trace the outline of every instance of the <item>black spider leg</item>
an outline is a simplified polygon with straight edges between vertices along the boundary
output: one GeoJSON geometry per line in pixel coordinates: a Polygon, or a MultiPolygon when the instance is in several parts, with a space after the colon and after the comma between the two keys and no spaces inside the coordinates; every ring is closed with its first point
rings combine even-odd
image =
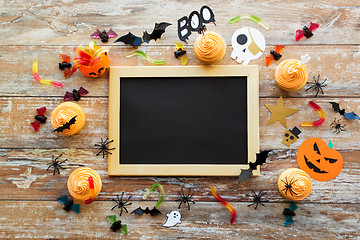
{"type": "Polygon", "coordinates": [[[190,204],[188,203],[192,202],[194,204],[196,203],[192,200],[189,199],[194,195],[194,191],[190,196],[191,190],[191,188],[189,188],[189,192],[187,198],[188,211],[189,209],[190,211],[190,204]]]}
{"type": "MultiPolygon", "coordinates": [[[[129,197],[124,203],[123,207],[127,214],[128,212],[128,211],[126,207],[124,206],[128,206],[133,204],[131,203],[126,203],[130,200],[131,196],[129,196],[129,197]]],[[[120,215],[121,217],[121,214],[120,215]]]]}
{"type": "Polygon", "coordinates": [[[290,181],[290,183],[288,182],[287,177],[285,178],[286,182],[282,180],[281,181],[285,184],[285,188],[280,191],[284,191],[285,189],[285,193],[286,195],[288,190],[293,197],[293,194],[297,195],[292,189],[292,184],[296,182],[297,181],[296,179],[293,183],[292,181],[294,177],[293,175],[293,177],[290,181]]]}
{"type": "Polygon", "coordinates": [[[267,200],[261,200],[261,197],[265,195],[267,192],[263,192],[261,189],[258,195],[260,201],[259,202],[261,205],[266,206],[262,203],[267,202],[269,201],[267,200]]]}
{"type": "Polygon", "coordinates": [[[179,190],[178,193],[180,196],[180,198],[175,201],[181,201],[178,207],[179,210],[183,202],[182,196],[179,190]]]}
{"type": "Polygon", "coordinates": [[[258,204],[255,200],[256,194],[253,190],[252,188],[251,190],[253,194],[254,195],[246,194],[246,195],[253,198],[253,203],[249,204],[248,207],[252,206],[252,205],[256,204],[255,209],[257,208],[258,204]]]}
{"type": "Polygon", "coordinates": [[[63,169],[67,169],[64,167],[60,165],[68,160],[68,159],[63,160],[65,161],[59,162],[57,163],[57,167],[54,167],[54,171],[53,175],[55,175],[55,171],[56,169],[59,175],[60,173],[60,169],[65,170],[63,169]]]}

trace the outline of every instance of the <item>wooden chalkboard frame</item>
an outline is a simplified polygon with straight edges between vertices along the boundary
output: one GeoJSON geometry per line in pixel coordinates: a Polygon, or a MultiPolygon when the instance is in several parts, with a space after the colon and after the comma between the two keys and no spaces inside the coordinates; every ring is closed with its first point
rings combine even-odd
{"type": "MultiPolygon", "coordinates": [[[[133,66],[129,67],[113,66],[110,68],[109,89],[109,138],[115,141],[108,146],[111,148],[115,147],[116,149],[112,151],[112,155],[108,155],[108,175],[113,176],[238,176],[242,169],[246,169],[250,166],[247,164],[239,164],[235,165],[231,164],[217,164],[213,165],[209,164],[119,164],[120,148],[120,128],[119,124],[120,108],[120,85],[121,77],[182,77],[186,77],[247,76],[247,106],[248,152],[248,162],[255,162],[256,158],[256,153],[259,152],[259,71],[257,65],[244,66],[240,65],[222,66],[213,66],[133,66]]],[[[259,168],[253,171],[253,175],[259,175],[260,171],[259,168]]]]}

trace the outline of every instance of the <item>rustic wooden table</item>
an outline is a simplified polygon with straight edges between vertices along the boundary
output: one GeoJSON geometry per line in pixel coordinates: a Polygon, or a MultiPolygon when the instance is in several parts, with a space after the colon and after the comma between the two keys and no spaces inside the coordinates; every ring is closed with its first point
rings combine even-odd
{"type": "MultiPolygon", "coordinates": [[[[359,121],[342,120],[346,125],[346,131],[339,134],[332,133],[329,125],[337,115],[332,110],[329,101],[339,101],[344,108],[360,113],[360,65],[359,2],[354,0],[313,1],[233,1],[229,0],[200,2],[151,0],[125,1],[48,1],[2,0],[0,6],[0,30],[2,35],[0,45],[0,123],[0,195],[0,237],[14,239],[40,238],[101,239],[119,238],[138,239],[315,239],[360,239],[360,194],[359,121]],[[300,140],[288,148],[281,143],[284,128],[278,123],[268,126],[269,113],[264,104],[275,104],[280,95],[284,96],[285,105],[302,110],[294,116],[288,117],[288,126],[294,126],[304,119],[316,119],[316,113],[308,107],[308,102],[314,99],[315,92],[302,90],[294,93],[283,92],[276,85],[273,78],[277,62],[268,67],[264,66],[265,54],[250,64],[258,64],[260,68],[260,118],[261,150],[274,149],[267,163],[263,165],[260,177],[253,178],[239,185],[236,177],[107,177],[107,160],[96,156],[95,143],[107,136],[108,104],[108,73],[98,79],[91,79],[78,72],[65,80],[58,68],[59,54],[65,53],[74,57],[73,48],[79,44],[86,45],[91,41],[89,36],[97,27],[101,30],[111,28],[121,35],[129,31],[141,36],[144,30],[151,31],[155,22],[167,21],[173,23],[160,40],[151,42],[140,47],[155,59],[167,59],[167,65],[180,65],[180,61],[173,57],[174,41],[178,40],[177,33],[177,20],[205,4],[214,10],[217,26],[208,23],[208,28],[221,34],[229,45],[225,58],[218,64],[227,65],[237,65],[230,57],[232,49],[230,41],[233,31],[243,26],[252,26],[264,33],[267,43],[266,53],[273,49],[275,44],[284,44],[283,59],[298,58],[303,54],[308,53],[312,58],[308,65],[310,79],[320,74],[322,79],[326,77],[328,86],[324,88],[325,94],[316,98],[316,102],[323,107],[327,115],[326,124],[312,128],[301,128],[300,140]],[[288,204],[278,191],[276,182],[280,172],[289,167],[297,167],[296,150],[304,140],[314,136],[332,141],[344,158],[344,168],[336,179],[326,182],[313,181],[313,191],[308,198],[298,203],[294,225],[283,227],[284,217],[281,212],[288,204]],[[109,210],[115,203],[111,201],[118,193],[125,192],[126,196],[132,195],[130,210],[150,204],[140,197],[153,182],[163,183],[166,193],[166,200],[161,209],[164,214],[178,207],[177,192],[181,187],[192,187],[196,192],[193,198],[196,202],[190,211],[185,208],[180,209],[183,223],[171,229],[160,226],[166,221],[165,215],[154,217],[125,214],[120,219],[128,225],[129,233],[125,236],[110,231],[106,216],[118,212],[109,210]],[[66,181],[74,167],[61,171],[61,175],[54,175],[46,169],[52,155],[61,154],[73,164],[83,164],[98,171],[103,179],[103,189],[93,204],[81,208],[81,215],[64,211],[56,198],[67,193],[66,181]],[[36,134],[30,124],[37,108],[47,106],[47,117],[60,102],[65,92],[81,86],[87,88],[90,93],[79,101],[87,116],[87,124],[79,134],[69,137],[53,133],[49,120],[36,134]],[[238,218],[235,224],[229,225],[230,214],[208,192],[210,185],[214,185],[219,193],[231,202],[238,212],[238,218]],[[321,24],[314,37],[296,42],[294,38],[296,30],[311,21],[321,24]],[[39,60],[39,73],[41,77],[64,83],[64,89],[37,84],[31,73],[33,60],[39,60]],[[227,21],[240,14],[255,14],[270,24],[271,29],[267,31],[255,23],[246,19],[231,25],[227,21]],[[251,200],[247,195],[252,189],[266,191],[267,204],[256,209],[247,207],[251,200]]],[[[106,46],[110,48],[111,65],[151,65],[138,57],[127,59],[123,56],[134,48],[121,44],[113,44],[111,40],[106,46]]],[[[191,46],[197,34],[193,33],[186,48],[189,58],[188,65],[199,65],[191,46]]]]}

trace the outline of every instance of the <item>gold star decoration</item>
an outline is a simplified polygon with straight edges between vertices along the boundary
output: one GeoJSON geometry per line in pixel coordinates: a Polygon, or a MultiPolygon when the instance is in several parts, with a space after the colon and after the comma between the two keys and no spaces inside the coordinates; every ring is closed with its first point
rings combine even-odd
{"type": "Polygon", "coordinates": [[[286,128],[287,128],[286,117],[291,115],[299,111],[300,110],[296,109],[288,108],[284,107],[283,98],[281,95],[280,98],[277,103],[276,105],[272,105],[266,104],[265,105],[270,112],[271,112],[271,116],[269,120],[267,125],[269,125],[278,121],[286,128]]]}

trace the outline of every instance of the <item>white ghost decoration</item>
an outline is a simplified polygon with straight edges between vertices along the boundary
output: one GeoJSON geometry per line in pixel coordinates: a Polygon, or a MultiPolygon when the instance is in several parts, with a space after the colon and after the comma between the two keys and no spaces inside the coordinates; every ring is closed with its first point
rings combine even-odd
{"type": "Polygon", "coordinates": [[[266,45],[265,43],[265,39],[262,33],[256,29],[249,27],[244,27],[237,30],[233,33],[231,41],[233,49],[231,54],[231,58],[236,60],[239,63],[243,63],[243,65],[247,65],[251,60],[259,58],[263,53],[265,49],[266,45]]]}
{"type": "Polygon", "coordinates": [[[161,226],[165,227],[173,227],[178,224],[181,223],[181,216],[180,212],[179,212],[175,210],[176,211],[169,212],[171,213],[166,214],[167,218],[166,222],[161,226]]]}

